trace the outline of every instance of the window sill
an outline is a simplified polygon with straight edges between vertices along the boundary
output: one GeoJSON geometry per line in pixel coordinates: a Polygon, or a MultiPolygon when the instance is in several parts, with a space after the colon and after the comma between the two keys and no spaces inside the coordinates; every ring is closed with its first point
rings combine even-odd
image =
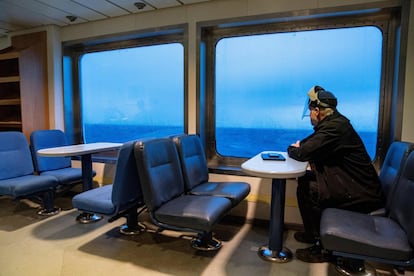
{"type": "MultiPolygon", "coordinates": [[[[219,174],[232,175],[245,176],[249,176],[248,174],[244,173],[240,166],[238,165],[227,165],[209,164],[209,173],[219,174]]],[[[117,155],[118,151],[112,151],[108,153],[96,154],[92,155],[92,161],[96,163],[116,164],[117,160],[117,155]]],[[[80,157],[76,156],[75,156],[71,159],[80,161],[80,157]]]]}
{"type": "Polygon", "coordinates": [[[245,176],[249,176],[245,173],[244,173],[240,167],[241,166],[229,166],[220,165],[216,166],[209,166],[209,173],[220,174],[232,175],[245,176]]]}
{"type": "MultiPolygon", "coordinates": [[[[105,163],[112,164],[116,164],[118,156],[118,150],[112,150],[114,151],[109,151],[102,153],[93,154],[92,157],[92,162],[99,163],[105,163]]],[[[82,159],[78,156],[74,156],[73,158],[72,156],[72,160],[76,160],[80,161],[82,159]]]]}

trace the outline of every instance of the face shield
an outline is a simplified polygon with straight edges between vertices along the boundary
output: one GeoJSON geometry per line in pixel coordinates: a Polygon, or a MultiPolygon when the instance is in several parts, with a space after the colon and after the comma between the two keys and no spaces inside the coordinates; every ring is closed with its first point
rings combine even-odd
{"type": "Polygon", "coordinates": [[[314,86],[309,90],[308,94],[308,98],[305,104],[302,115],[302,119],[307,116],[310,116],[310,108],[315,108],[317,107],[322,109],[327,108],[336,109],[337,103],[337,98],[330,92],[319,86],[314,86]]]}
{"type": "Polygon", "coordinates": [[[309,117],[310,115],[310,110],[309,106],[310,100],[307,98],[304,104],[302,115],[301,119],[303,120],[305,117],[309,117]]]}
{"type": "Polygon", "coordinates": [[[318,93],[321,91],[325,91],[322,87],[318,86],[313,86],[308,92],[308,97],[305,102],[302,114],[302,119],[305,117],[309,117],[310,115],[310,108],[312,107],[316,107],[321,106],[321,102],[318,98],[318,93]]]}

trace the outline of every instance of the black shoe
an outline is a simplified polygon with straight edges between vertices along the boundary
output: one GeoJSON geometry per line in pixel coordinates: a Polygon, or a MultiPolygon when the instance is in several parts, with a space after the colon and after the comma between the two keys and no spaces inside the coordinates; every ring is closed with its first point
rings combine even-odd
{"type": "Polygon", "coordinates": [[[304,262],[311,263],[320,263],[327,262],[331,260],[331,255],[327,252],[319,245],[315,245],[308,248],[302,249],[297,249],[296,252],[296,258],[304,262]]]}
{"type": "Polygon", "coordinates": [[[294,235],[295,240],[299,242],[304,243],[315,244],[317,241],[313,235],[310,235],[305,232],[295,232],[294,235]]]}

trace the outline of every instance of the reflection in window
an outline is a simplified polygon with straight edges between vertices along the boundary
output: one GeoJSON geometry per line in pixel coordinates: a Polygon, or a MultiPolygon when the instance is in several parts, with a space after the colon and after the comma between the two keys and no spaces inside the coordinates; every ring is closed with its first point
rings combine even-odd
{"type": "Polygon", "coordinates": [[[313,85],[319,85],[334,93],[338,99],[338,110],[350,119],[353,125],[363,140],[372,159],[374,159],[376,151],[376,141],[378,128],[381,68],[382,34],[378,28],[369,26],[326,30],[318,30],[224,38],[217,43],[216,50],[215,88],[216,96],[216,151],[223,156],[250,157],[264,150],[278,150],[285,151],[290,144],[312,133],[312,127],[309,121],[309,117],[301,118],[308,91],[313,85]]]}
{"type": "Polygon", "coordinates": [[[90,53],[84,55],[81,60],[81,92],[83,133],[85,142],[124,142],[145,137],[160,137],[184,132],[184,56],[182,44],[176,43],[166,44],[90,53]]]}

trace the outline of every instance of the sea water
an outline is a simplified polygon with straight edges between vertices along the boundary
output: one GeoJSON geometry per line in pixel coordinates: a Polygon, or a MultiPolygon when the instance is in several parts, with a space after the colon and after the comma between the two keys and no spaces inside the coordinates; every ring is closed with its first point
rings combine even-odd
{"type": "MultiPolygon", "coordinates": [[[[278,129],[256,128],[216,128],[216,151],[223,156],[242,157],[249,158],[262,151],[268,150],[281,151],[285,151],[289,145],[310,135],[313,131],[311,127],[308,129],[278,129]]],[[[120,143],[143,138],[154,137],[163,137],[185,133],[182,126],[138,126],[134,125],[98,124],[86,124],[84,130],[85,142],[116,142],[120,143]]],[[[366,147],[371,159],[374,159],[376,148],[376,132],[358,132],[366,147]]]]}

